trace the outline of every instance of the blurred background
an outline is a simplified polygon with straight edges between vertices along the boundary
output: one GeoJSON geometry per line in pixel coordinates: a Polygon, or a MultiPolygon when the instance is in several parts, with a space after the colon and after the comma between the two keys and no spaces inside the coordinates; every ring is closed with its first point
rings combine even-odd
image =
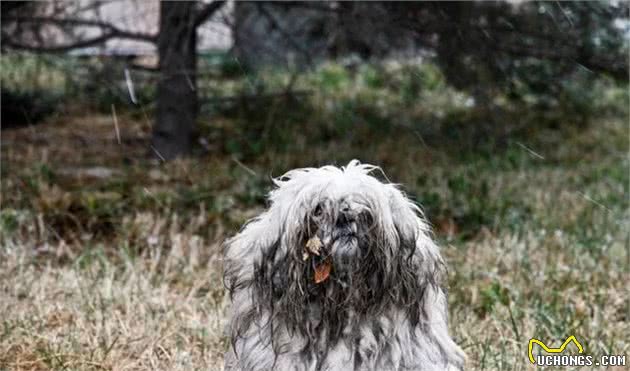
{"type": "Polygon", "coordinates": [[[558,342],[575,333],[591,354],[630,352],[630,238],[628,234],[630,17],[628,2],[481,2],[284,2],[80,0],[1,3],[1,135],[0,288],[0,317],[5,317],[4,333],[0,333],[0,369],[114,368],[220,369],[225,341],[222,330],[226,306],[221,279],[221,242],[264,208],[272,179],[295,167],[345,164],[353,158],[378,165],[424,209],[450,267],[451,332],[470,356],[470,369],[524,369],[529,337],[558,342]]]}

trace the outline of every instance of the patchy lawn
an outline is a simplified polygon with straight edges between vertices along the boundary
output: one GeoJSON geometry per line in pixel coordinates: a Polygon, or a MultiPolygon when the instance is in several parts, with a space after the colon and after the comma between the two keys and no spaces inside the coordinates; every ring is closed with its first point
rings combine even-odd
{"type": "MultiPolygon", "coordinates": [[[[2,209],[0,218],[0,370],[91,369],[220,369],[226,340],[222,333],[226,308],[221,277],[221,242],[244,222],[264,208],[264,195],[270,188],[270,178],[296,166],[315,166],[334,161],[340,165],[355,157],[381,165],[391,180],[402,183],[409,194],[422,204],[434,226],[450,269],[450,313],[452,333],[468,354],[470,370],[518,370],[535,368],[527,359],[527,342],[534,336],[555,347],[574,334],[590,355],[630,354],[630,251],[628,231],[628,127],[624,120],[603,120],[587,128],[542,131],[529,138],[514,140],[498,151],[479,153],[447,150],[407,132],[372,140],[354,138],[309,144],[299,151],[268,147],[261,155],[242,158],[218,148],[209,148],[208,154],[164,164],[149,159],[147,118],[119,114],[120,144],[110,115],[60,116],[38,126],[2,132],[2,209]]],[[[220,133],[209,133],[214,142],[221,141],[220,133]]]]}

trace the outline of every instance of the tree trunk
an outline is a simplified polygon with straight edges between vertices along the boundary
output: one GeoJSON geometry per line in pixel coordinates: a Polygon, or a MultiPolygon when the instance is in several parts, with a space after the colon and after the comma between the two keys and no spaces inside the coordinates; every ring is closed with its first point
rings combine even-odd
{"type": "Polygon", "coordinates": [[[158,49],[160,73],[160,79],[157,86],[157,97],[156,118],[152,135],[152,143],[154,154],[165,161],[190,153],[197,114],[196,67],[196,34],[194,2],[180,2],[162,1],[160,5],[160,27],[158,41],[158,49]]]}

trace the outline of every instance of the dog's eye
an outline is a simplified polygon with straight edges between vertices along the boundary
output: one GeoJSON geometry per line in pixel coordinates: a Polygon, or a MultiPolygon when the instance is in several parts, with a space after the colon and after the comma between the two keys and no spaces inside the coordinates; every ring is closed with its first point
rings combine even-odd
{"type": "Polygon", "coordinates": [[[323,212],[323,208],[322,208],[321,204],[318,204],[314,210],[313,215],[313,216],[318,217],[320,217],[321,216],[323,212]]]}
{"type": "Polygon", "coordinates": [[[374,225],[374,219],[371,213],[369,212],[364,211],[359,214],[359,215],[358,219],[359,223],[365,226],[369,229],[370,229],[375,226],[374,225]]]}

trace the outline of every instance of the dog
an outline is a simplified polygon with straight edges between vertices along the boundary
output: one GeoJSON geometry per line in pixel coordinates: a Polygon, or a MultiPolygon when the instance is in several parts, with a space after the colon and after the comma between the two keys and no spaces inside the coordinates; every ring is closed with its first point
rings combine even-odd
{"type": "Polygon", "coordinates": [[[397,185],[377,179],[373,174],[378,167],[354,160],[344,167],[327,166],[292,170],[274,181],[276,188],[269,193],[270,206],[266,211],[246,223],[238,234],[226,241],[224,249],[224,281],[231,303],[231,312],[227,328],[230,344],[225,356],[225,369],[232,371],[275,370],[437,370],[462,370],[466,355],[448,334],[447,303],[444,285],[446,269],[427,222],[418,206],[407,198],[397,185]]]}

